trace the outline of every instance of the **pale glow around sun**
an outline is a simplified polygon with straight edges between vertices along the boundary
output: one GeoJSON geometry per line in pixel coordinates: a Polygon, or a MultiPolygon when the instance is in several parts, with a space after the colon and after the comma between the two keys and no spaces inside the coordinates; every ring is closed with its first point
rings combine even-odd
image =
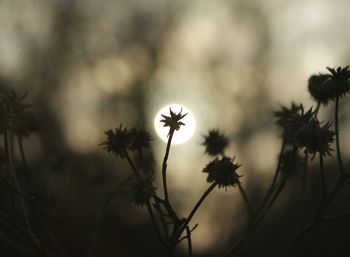
{"type": "Polygon", "coordinates": [[[164,117],[160,116],[163,115],[170,116],[170,107],[173,112],[178,113],[182,110],[182,114],[189,113],[181,120],[185,125],[180,127],[179,131],[175,131],[172,141],[173,144],[182,144],[190,140],[194,133],[196,128],[196,122],[193,113],[185,106],[177,104],[169,104],[169,105],[162,107],[157,113],[154,120],[154,125],[157,135],[165,142],[167,142],[168,138],[169,127],[163,127],[163,123],[159,121],[164,117]]]}

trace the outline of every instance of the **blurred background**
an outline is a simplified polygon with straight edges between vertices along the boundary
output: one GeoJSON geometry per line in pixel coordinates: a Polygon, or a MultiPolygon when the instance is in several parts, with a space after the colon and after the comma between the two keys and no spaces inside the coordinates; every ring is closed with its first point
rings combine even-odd
{"type": "MultiPolygon", "coordinates": [[[[146,210],[130,205],[122,184],[131,172],[126,163],[116,159],[102,150],[99,144],[105,140],[104,131],[123,125],[145,127],[153,136],[154,157],[159,171],[166,144],[155,133],[154,118],[160,108],[171,103],[183,104],[191,110],[196,120],[196,130],[192,139],[171,149],[168,170],[170,194],[179,213],[186,215],[208,185],[202,169],[211,159],[204,155],[203,137],[209,129],[218,128],[231,139],[227,154],[243,165],[239,170],[243,185],[252,201],[259,201],[271,180],[281,143],[280,132],[274,122],[273,111],[294,101],[309,107],[314,103],[307,91],[307,81],[310,75],[326,71],[326,67],[346,66],[350,61],[350,2],[346,0],[302,0],[288,1],[266,0],[211,1],[207,0],[132,0],[128,1],[116,0],[1,0],[0,5],[0,90],[4,92],[11,88],[21,92],[28,90],[28,102],[33,103],[34,112],[39,121],[39,131],[25,142],[31,172],[39,188],[45,192],[50,212],[45,215],[50,232],[56,236],[69,256],[162,256],[162,251],[153,230],[146,210]],[[106,208],[106,198],[113,196],[106,208]]],[[[237,188],[214,190],[192,221],[200,225],[193,234],[193,244],[196,256],[218,256],[238,239],[248,219],[244,204],[237,188]]],[[[250,246],[242,250],[244,254],[259,252],[261,256],[277,256],[286,246],[291,236],[283,228],[294,225],[282,223],[283,217],[297,213],[298,183],[293,182],[260,230],[250,246]],[[267,241],[277,244],[272,250],[267,241]]],[[[349,156],[350,137],[346,133],[350,124],[344,117],[341,130],[343,154],[349,156]]],[[[347,224],[328,227],[329,232],[350,229],[347,224]]],[[[321,232],[315,241],[328,242],[330,234],[321,232]]],[[[329,105],[327,110],[322,113],[325,119],[331,119],[333,105],[329,105]]],[[[315,251],[315,244],[304,244],[304,251],[315,251]]],[[[337,238],[334,243],[340,252],[344,244],[337,238]]],[[[344,111],[350,106],[345,99],[342,103],[344,111]]],[[[186,254],[185,243],[177,254],[186,254]]],[[[324,254],[326,245],[316,247],[324,254]]]]}

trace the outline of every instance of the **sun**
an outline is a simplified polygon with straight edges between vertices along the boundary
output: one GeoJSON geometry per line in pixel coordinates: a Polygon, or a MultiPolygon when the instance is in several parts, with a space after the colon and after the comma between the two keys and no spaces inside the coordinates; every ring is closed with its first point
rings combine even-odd
{"type": "Polygon", "coordinates": [[[186,106],[178,104],[170,104],[163,107],[159,110],[155,116],[154,123],[154,127],[158,136],[165,142],[167,142],[169,129],[168,127],[163,127],[163,125],[160,121],[162,118],[162,114],[166,115],[170,115],[170,107],[173,112],[178,113],[182,110],[182,114],[188,113],[181,121],[186,125],[182,126],[179,131],[175,131],[172,141],[173,144],[182,144],[190,140],[194,133],[196,128],[196,123],[195,118],[193,114],[186,106]]]}

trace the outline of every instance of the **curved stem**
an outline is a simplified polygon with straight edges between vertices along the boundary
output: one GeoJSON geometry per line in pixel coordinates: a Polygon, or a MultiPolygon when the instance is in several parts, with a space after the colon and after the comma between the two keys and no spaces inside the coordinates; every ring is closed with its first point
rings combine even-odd
{"type": "Polygon", "coordinates": [[[162,167],[162,175],[163,187],[165,200],[168,200],[167,180],[166,177],[167,162],[170,150],[171,142],[173,137],[174,131],[174,129],[170,129],[169,134],[169,136],[165,153],[163,160],[162,167]]]}
{"type": "Polygon", "coordinates": [[[320,170],[321,176],[321,180],[322,194],[322,198],[323,200],[326,196],[326,191],[325,176],[323,160],[323,158],[322,154],[319,154],[320,170]]]}
{"type": "Polygon", "coordinates": [[[25,155],[25,152],[24,151],[22,138],[19,136],[17,136],[17,141],[20,152],[21,157],[25,173],[26,178],[29,179],[29,173],[28,169],[27,162],[25,155]]]}
{"type": "MultiPolygon", "coordinates": [[[[306,181],[307,177],[307,171],[308,159],[308,155],[309,157],[308,152],[306,148],[305,151],[303,170],[301,187],[301,195],[300,193],[301,203],[303,199],[305,194],[306,181]]],[[[301,209],[303,209],[302,207],[301,209]]]]}
{"type": "MultiPolygon", "coordinates": [[[[23,198],[17,196],[16,194],[16,199],[19,203],[27,229],[29,235],[33,243],[37,249],[40,256],[42,256],[46,257],[47,255],[43,243],[35,234],[33,230],[29,215],[30,215],[29,210],[28,210],[23,198]]],[[[13,164],[14,146],[14,138],[13,131],[9,131],[8,157],[9,164],[8,169],[9,167],[9,173],[11,174],[13,182],[14,187],[16,188],[16,192],[23,192],[23,191],[19,182],[17,176],[14,163],[13,164]]]]}
{"type": "Polygon", "coordinates": [[[230,257],[234,255],[245,243],[249,238],[249,237],[258,227],[278,197],[282,191],[284,187],[286,179],[286,176],[284,176],[279,184],[277,184],[277,188],[271,195],[271,196],[264,209],[262,209],[254,223],[253,223],[249,229],[237,243],[230,249],[228,253],[223,256],[228,257],[230,257]]]}
{"type": "Polygon", "coordinates": [[[160,231],[156,222],[154,214],[152,210],[152,207],[150,201],[149,203],[148,201],[147,206],[151,219],[152,223],[157,235],[159,240],[164,244],[166,245],[165,241],[164,240],[161,235],[160,231]]]}
{"type": "Polygon", "coordinates": [[[133,162],[130,157],[127,150],[125,148],[125,155],[127,159],[130,166],[135,174],[139,177],[140,177],[140,175],[135,166],[133,163],[133,162]]]}
{"type": "Polygon", "coordinates": [[[279,155],[278,160],[278,161],[275,172],[274,173],[274,177],[272,182],[261,204],[259,208],[258,212],[262,210],[266,205],[270,198],[275,188],[278,176],[280,173],[280,168],[282,161],[283,153],[286,146],[286,140],[284,137],[283,139],[279,155]]]}
{"type": "Polygon", "coordinates": [[[6,169],[7,173],[9,169],[9,164],[10,162],[9,157],[9,153],[8,138],[8,134],[6,130],[4,133],[3,139],[4,137],[4,146],[6,161],[6,169]]]}
{"type": "Polygon", "coordinates": [[[184,226],[185,227],[187,226],[202,203],[205,199],[210,193],[217,185],[217,182],[213,182],[209,187],[204,193],[200,199],[198,201],[192,210],[187,218],[185,223],[184,226]]]}
{"type": "Polygon", "coordinates": [[[174,243],[176,244],[178,240],[178,239],[186,228],[190,222],[194,215],[205,199],[210,193],[217,185],[217,182],[213,182],[207,189],[203,194],[194,207],[188,216],[185,220],[178,232],[176,236],[175,234],[174,240],[175,238],[174,243]]]}
{"type": "Polygon", "coordinates": [[[191,233],[191,229],[190,231],[189,226],[186,226],[187,239],[188,245],[188,256],[191,257],[192,257],[192,246],[191,233]]]}
{"type": "Polygon", "coordinates": [[[327,207],[329,203],[325,198],[323,198],[317,210],[317,211],[310,224],[307,225],[303,228],[301,230],[297,236],[295,238],[287,249],[286,253],[285,253],[284,257],[288,257],[289,256],[293,253],[295,249],[304,238],[316,225],[320,224],[320,222],[322,219],[322,215],[324,211],[327,207]]]}
{"type": "Polygon", "coordinates": [[[336,145],[336,149],[338,162],[339,166],[340,176],[341,180],[344,177],[345,173],[344,165],[343,164],[340,150],[339,133],[339,96],[336,97],[335,106],[335,129],[336,145]]]}
{"type": "MultiPolygon", "coordinates": [[[[291,255],[295,249],[304,238],[315,226],[319,225],[322,221],[327,220],[327,218],[323,218],[322,216],[325,211],[326,211],[328,207],[335,198],[342,188],[344,181],[345,176],[341,176],[337,183],[335,187],[330,193],[326,193],[325,187],[324,190],[325,194],[323,196],[321,202],[317,211],[313,219],[310,224],[309,224],[301,230],[301,231],[296,237],[288,248],[286,252],[285,257],[287,257],[291,255]]],[[[323,165],[323,160],[324,159],[320,158],[320,169],[322,174],[322,170],[324,170],[323,165]]]]}
{"type": "Polygon", "coordinates": [[[321,104],[321,102],[318,102],[316,108],[314,112],[314,116],[317,117],[321,104]]]}
{"type": "Polygon", "coordinates": [[[254,217],[255,214],[251,204],[246,194],[244,189],[240,183],[238,183],[238,187],[241,194],[246,205],[248,211],[250,215],[250,216],[254,217]]]}

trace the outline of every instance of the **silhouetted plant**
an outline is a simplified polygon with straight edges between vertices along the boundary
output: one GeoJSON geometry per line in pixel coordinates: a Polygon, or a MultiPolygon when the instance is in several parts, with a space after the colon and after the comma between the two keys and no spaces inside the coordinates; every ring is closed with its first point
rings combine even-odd
{"type": "Polygon", "coordinates": [[[204,140],[203,144],[205,147],[205,151],[208,155],[215,156],[224,153],[225,149],[228,145],[229,141],[228,138],[223,135],[217,130],[210,130],[207,136],[204,136],[204,140]]]}
{"type": "MultiPolygon", "coordinates": [[[[15,200],[16,205],[12,206],[12,210],[8,213],[4,212],[0,213],[4,219],[12,212],[16,213],[17,218],[15,222],[25,229],[19,231],[14,224],[12,229],[26,238],[32,245],[38,256],[49,256],[43,237],[40,221],[37,217],[36,199],[30,193],[23,190],[24,186],[28,187],[28,185],[23,185],[18,178],[18,172],[14,163],[14,154],[15,148],[14,137],[17,137],[18,146],[25,171],[28,172],[22,141],[24,137],[28,137],[36,128],[35,120],[31,110],[31,105],[24,102],[28,93],[18,94],[12,90],[0,98],[0,113],[1,127],[0,131],[4,140],[4,149],[5,157],[1,165],[0,179],[3,184],[9,188],[10,195],[15,200]]],[[[18,244],[9,237],[8,240],[14,245],[18,244]]],[[[26,176],[28,179],[29,174],[27,172],[26,176]]]]}
{"type": "MultiPolygon", "coordinates": [[[[309,92],[316,102],[316,108],[305,109],[304,105],[292,103],[290,107],[281,106],[280,110],[275,111],[276,123],[282,130],[281,136],[282,140],[277,163],[271,183],[257,205],[253,205],[241,183],[242,175],[236,173],[242,166],[224,153],[229,144],[228,138],[216,129],[209,130],[207,135],[203,135],[203,144],[205,151],[212,159],[202,170],[207,176],[208,187],[199,198],[189,213],[182,218],[172,202],[167,182],[167,168],[173,136],[181,127],[186,125],[182,120],[187,114],[173,112],[170,108],[169,116],[164,114],[159,122],[169,129],[165,151],[161,167],[161,190],[157,190],[153,160],[150,154],[152,138],[150,134],[142,128],[129,129],[121,125],[117,128],[105,131],[106,140],[101,144],[102,148],[112,155],[127,161],[133,173],[126,180],[130,202],[138,206],[147,208],[157,237],[167,251],[170,257],[179,243],[186,239],[188,247],[188,255],[192,257],[192,234],[199,224],[191,225],[190,223],[204,201],[215,188],[238,188],[250,218],[246,229],[239,239],[233,243],[224,256],[236,256],[265,218],[285,188],[288,179],[295,177],[300,185],[301,200],[303,202],[310,161],[318,162],[320,177],[319,185],[321,190],[320,203],[309,221],[305,221],[301,215],[299,222],[300,227],[283,256],[291,256],[299,244],[309,232],[319,225],[349,215],[349,210],[332,216],[327,215],[330,205],[344,188],[350,185],[350,173],[344,167],[340,148],[339,129],[339,108],[340,100],[347,95],[350,89],[350,71],[348,67],[327,68],[329,73],[310,76],[308,83],[309,92]],[[337,164],[337,172],[331,173],[337,176],[335,183],[327,180],[325,175],[324,158],[333,158],[332,153],[335,152],[337,164]],[[319,110],[326,107],[334,101],[334,121],[319,121],[319,110]]],[[[52,255],[51,249],[47,245],[47,239],[37,214],[38,197],[31,193],[30,174],[27,166],[23,142],[38,127],[30,105],[25,102],[27,94],[21,94],[11,91],[0,97],[0,133],[3,138],[3,148],[0,148],[0,182],[4,185],[15,204],[0,211],[0,222],[29,241],[37,256],[47,257],[52,255]],[[15,160],[15,149],[20,153],[20,161],[26,172],[25,179],[18,179],[19,173],[15,160]],[[16,214],[11,218],[11,213],[16,214]]],[[[1,237],[16,248],[19,244],[2,232],[1,237]]],[[[61,252],[65,255],[62,249],[55,249],[61,252]]]]}
{"type": "Polygon", "coordinates": [[[170,109],[170,116],[162,115],[163,119],[160,122],[164,123],[164,127],[169,127],[168,140],[162,165],[162,181],[164,197],[158,196],[154,182],[153,173],[148,173],[144,169],[138,169],[130,157],[128,152],[136,149],[149,148],[151,139],[150,134],[142,129],[138,130],[134,128],[129,131],[120,125],[119,129],[105,131],[108,139],[102,143],[103,148],[117,157],[126,158],[135,174],[128,179],[130,187],[130,200],[139,206],[147,206],[156,232],[159,239],[167,249],[169,254],[172,254],[176,246],[183,240],[187,240],[189,256],[192,256],[192,247],[191,234],[197,226],[196,224],[192,229],[189,224],[195,214],[205,199],[216,186],[223,187],[236,186],[240,184],[239,179],[240,176],[235,171],[241,166],[233,162],[231,158],[224,156],[224,149],[228,144],[228,140],[217,131],[213,130],[205,138],[204,144],[208,154],[212,155],[223,154],[221,159],[216,158],[202,170],[208,174],[207,181],[211,184],[194,206],[188,216],[184,218],[180,218],[170,200],[167,184],[167,162],[174,133],[182,127],[186,125],[180,120],[188,114],[176,113],[170,109]]]}
{"type": "MultiPolygon", "coordinates": [[[[154,180],[153,176],[145,178],[143,173],[135,167],[134,162],[127,152],[133,150],[131,146],[136,142],[126,128],[106,131],[107,141],[103,143],[105,149],[117,157],[126,158],[135,174],[132,178],[133,186],[130,193],[132,201],[140,206],[147,205],[154,227],[159,239],[168,250],[170,256],[177,244],[183,240],[187,240],[189,257],[192,255],[192,247],[191,234],[197,225],[191,229],[189,225],[192,218],[202,203],[215,187],[238,187],[246,205],[248,211],[252,218],[245,233],[224,256],[235,256],[259,226],[285,187],[288,178],[297,177],[301,184],[301,196],[303,197],[305,191],[308,168],[308,161],[313,160],[318,154],[320,170],[322,196],[321,203],[311,223],[305,225],[302,219],[300,232],[291,243],[284,256],[289,256],[307,233],[317,225],[332,218],[325,216],[328,206],[345,186],[350,184],[349,173],[346,172],[342,161],[339,143],[339,123],[338,119],[339,105],[339,99],[346,96],[350,88],[350,71],[348,67],[343,68],[339,67],[335,69],[327,68],[330,74],[321,74],[311,76],[308,83],[310,93],[317,103],[316,108],[311,107],[306,111],[302,104],[297,105],[293,102],[290,108],[282,106],[280,110],[275,112],[276,122],[282,129],[282,143],[277,164],[271,184],[258,207],[252,205],[240,182],[240,176],[236,172],[240,165],[224,154],[229,142],[228,138],[222,134],[217,129],[211,130],[204,137],[203,145],[207,154],[215,158],[204,167],[203,172],[208,173],[207,182],[212,183],[195,205],[189,215],[183,219],[179,217],[170,200],[167,183],[167,162],[174,133],[186,125],[180,120],[187,114],[176,113],[171,110],[169,116],[163,114],[160,122],[164,123],[164,127],[169,127],[168,138],[161,172],[164,197],[159,197],[153,184],[154,180]],[[323,162],[325,157],[331,157],[334,137],[340,177],[335,185],[327,185],[323,162]],[[335,102],[334,132],[332,122],[319,120],[318,115],[321,104],[325,105],[334,100],[335,102]]],[[[141,148],[149,148],[151,138],[148,133],[142,130],[142,136],[137,145],[141,148]]]]}
{"type": "Polygon", "coordinates": [[[331,74],[324,74],[314,75],[310,77],[308,85],[310,94],[317,101],[317,106],[315,110],[312,108],[305,112],[303,104],[297,105],[293,103],[290,108],[283,107],[278,111],[274,113],[277,118],[276,122],[283,130],[282,137],[283,139],[276,170],[271,185],[268,190],[257,213],[256,218],[250,225],[244,236],[237,242],[225,256],[235,256],[240,249],[246,242],[259,225],[284,188],[286,180],[291,174],[297,174],[301,179],[301,189],[303,194],[305,190],[305,183],[308,167],[307,163],[309,159],[319,155],[320,184],[322,193],[321,198],[321,202],[311,221],[307,223],[301,219],[299,232],[292,241],[285,253],[284,256],[290,256],[301,241],[314,227],[323,223],[323,222],[349,215],[349,211],[344,213],[330,217],[325,216],[330,204],[344,187],[350,184],[350,174],[346,172],[342,161],[339,143],[339,123],[338,119],[339,105],[339,99],[347,94],[350,88],[350,72],[348,66],[344,68],[339,67],[336,69],[327,68],[331,74]],[[327,184],[323,162],[325,157],[330,157],[332,149],[331,146],[334,140],[334,135],[336,139],[336,151],[339,168],[339,176],[335,186],[331,183],[327,184]],[[332,126],[332,122],[320,122],[318,118],[318,114],[321,104],[325,105],[329,102],[335,100],[335,131],[331,130],[332,126]],[[304,156],[299,155],[302,151],[304,156]]]}

